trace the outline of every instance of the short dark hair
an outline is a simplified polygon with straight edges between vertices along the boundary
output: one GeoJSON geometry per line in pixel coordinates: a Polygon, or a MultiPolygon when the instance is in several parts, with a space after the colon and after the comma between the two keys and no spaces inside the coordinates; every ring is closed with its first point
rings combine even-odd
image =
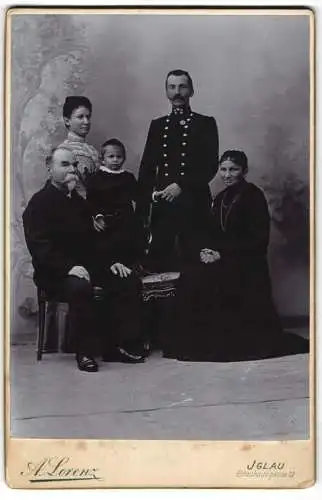
{"type": "Polygon", "coordinates": [[[178,76],[186,76],[188,80],[189,85],[193,93],[194,91],[192,79],[190,75],[186,70],[176,69],[175,70],[171,70],[167,75],[165,82],[165,86],[167,86],[168,79],[171,75],[178,76]]]}
{"type": "Polygon", "coordinates": [[[71,116],[74,110],[82,106],[86,108],[92,113],[92,106],[91,102],[87,97],[83,96],[67,96],[64,103],[63,108],[63,117],[69,119],[71,116]]]}
{"type": "Polygon", "coordinates": [[[248,160],[246,155],[243,151],[239,150],[228,150],[224,152],[220,158],[219,163],[219,165],[225,161],[230,160],[239,166],[242,167],[243,171],[247,171],[248,169],[248,160]]]}
{"type": "Polygon", "coordinates": [[[124,145],[121,141],[116,138],[112,138],[110,139],[105,141],[102,145],[100,151],[101,161],[104,157],[105,148],[108,146],[116,146],[120,148],[125,161],[126,157],[126,150],[124,145]]]}

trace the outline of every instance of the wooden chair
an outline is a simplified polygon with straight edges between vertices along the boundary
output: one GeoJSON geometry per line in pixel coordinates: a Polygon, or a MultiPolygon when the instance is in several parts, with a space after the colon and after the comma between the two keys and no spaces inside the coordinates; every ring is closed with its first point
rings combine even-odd
{"type": "MultiPolygon", "coordinates": [[[[37,289],[38,303],[38,321],[37,344],[37,361],[41,360],[44,352],[45,337],[47,324],[47,316],[49,303],[55,303],[57,304],[66,302],[57,297],[48,296],[44,290],[40,288],[37,289]]],[[[63,317],[58,314],[58,330],[57,335],[63,331],[63,317]]]]}

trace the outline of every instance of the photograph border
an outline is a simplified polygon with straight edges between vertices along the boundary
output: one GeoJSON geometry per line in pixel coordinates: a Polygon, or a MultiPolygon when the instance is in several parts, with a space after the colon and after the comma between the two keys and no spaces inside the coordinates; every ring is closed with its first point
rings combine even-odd
{"type": "Polygon", "coordinates": [[[43,7],[28,8],[22,7],[8,9],[6,15],[5,37],[6,45],[5,70],[5,236],[5,359],[5,417],[6,479],[9,486],[15,488],[57,488],[62,486],[49,481],[40,483],[30,482],[30,477],[25,472],[29,462],[34,463],[48,456],[68,457],[70,467],[94,470],[93,477],[85,481],[78,480],[64,484],[64,488],[153,487],[192,487],[207,488],[211,487],[274,488],[304,488],[312,485],[315,479],[316,399],[315,387],[316,369],[315,347],[316,339],[315,280],[315,195],[316,118],[315,114],[316,68],[315,12],[308,7],[259,7],[237,7],[161,7],[99,7],[95,8],[43,7]],[[198,15],[206,12],[210,15],[303,15],[305,11],[310,18],[310,328],[310,352],[309,356],[310,372],[310,437],[306,440],[278,441],[147,441],[138,440],[20,439],[10,437],[10,300],[8,295],[10,290],[10,151],[11,69],[10,61],[11,51],[11,19],[14,14],[96,14],[100,12],[112,15],[117,14],[181,14],[198,15]],[[254,460],[265,462],[285,462],[288,477],[275,477],[271,476],[254,478],[238,475],[238,471],[246,469],[248,463],[254,460]],[[175,462],[181,464],[174,468],[175,462]]]}

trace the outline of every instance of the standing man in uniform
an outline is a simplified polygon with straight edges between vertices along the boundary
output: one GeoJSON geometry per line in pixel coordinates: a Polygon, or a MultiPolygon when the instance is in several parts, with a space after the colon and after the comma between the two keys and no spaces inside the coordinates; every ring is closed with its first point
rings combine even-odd
{"type": "Polygon", "coordinates": [[[218,166],[218,132],[215,118],[193,112],[190,107],[190,99],[194,93],[193,83],[188,71],[178,69],[169,72],[166,78],[166,93],[172,107],[170,114],[155,119],[151,122],[139,172],[139,190],[140,194],[137,204],[137,213],[149,229],[152,239],[150,243],[147,266],[152,271],[169,271],[178,270],[194,256],[194,238],[208,214],[211,202],[209,183],[216,173],[218,166]]]}

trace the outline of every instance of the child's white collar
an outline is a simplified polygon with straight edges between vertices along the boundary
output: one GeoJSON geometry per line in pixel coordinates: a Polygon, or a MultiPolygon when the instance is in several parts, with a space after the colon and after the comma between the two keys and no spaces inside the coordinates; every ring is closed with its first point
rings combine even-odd
{"type": "Polygon", "coordinates": [[[103,165],[101,165],[100,168],[100,170],[113,174],[119,174],[125,172],[125,170],[123,169],[117,170],[117,171],[109,169],[109,168],[103,165]]]}

